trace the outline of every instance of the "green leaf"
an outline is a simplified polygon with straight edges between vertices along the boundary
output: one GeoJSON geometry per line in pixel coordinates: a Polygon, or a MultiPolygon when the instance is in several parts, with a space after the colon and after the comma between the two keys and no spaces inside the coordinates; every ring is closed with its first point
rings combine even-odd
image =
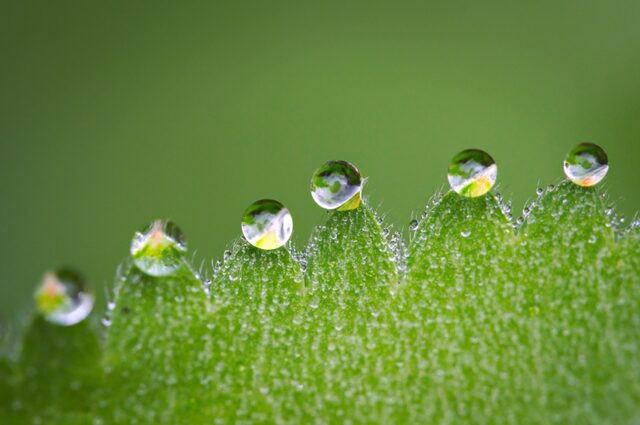
{"type": "Polygon", "coordinates": [[[18,382],[13,402],[17,422],[57,424],[79,424],[90,423],[90,410],[97,401],[96,392],[100,384],[102,376],[100,365],[101,350],[98,335],[89,319],[72,326],[61,326],[47,322],[42,316],[35,315],[24,336],[17,371],[18,382]]]}
{"type": "Polygon", "coordinates": [[[304,347],[296,345],[295,335],[302,331],[300,318],[303,287],[303,278],[298,264],[286,249],[264,251],[256,248],[243,241],[237,241],[227,255],[225,262],[215,270],[210,289],[211,295],[212,314],[208,326],[213,342],[211,347],[214,361],[209,377],[214,388],[211,394],[211,416],[229,423],[271,423],[299,414],[297,397],[298,385],[296,374],[304,347]]]}
{"type": "Polygon", "coordinates": [[[300,344],[308,348],[307,356],[302,359],[305,385],[306,403],[302,408],[309,414],[309,420],[321,418],[326,423],[340,423],[353,419],[364,422],[374,422],[380,420],[379,412],[387,407],[388,401],[383,395],[388,392],[386,379],[393,365],[385,364],[384,360],[394,348],[394,340],[388,337],[392,332],[391,308],[392,294],[397,290],[398,280],[396,265],[397,259],[373,210],[365,203],[354,211],[330,213],[325,223],[317,227],[312,235],[307,254],[307,307],[305,321],[305,333],[300,335],[300,344]]]}
{"type": "Polygon", "coordinates": [[[512,320],[509,313],[511,302],[506,295],[513,289],[510,281],[505,278],[509,254],[513,251],[514,236],[511,225],[503,213],[501,204],[491,195],[478,198],[464,198],[453,192],[449,192],[428,209],[424,219],[420,222],[409,247],[408,269],[406,281],[398,301],[401,330],[398,340],[401,347],[398,360],[401,365],[396,380],[402,406],[407,406],[403,416],[404,420],[431,423],[445,422],[453,415],[464,421],[478,420],[479,424],[490,420],[487,415],[496,415],[513,400],[501,381],[498,373],[504,366],[503,362],[513,354],[509,342],[504,340],[502,330],[510,327],[512,320]]]}
{"type": "Polygon", "coordinates": [[[616,423],[623,423],[629,420],[618,422],[631,412],[618,410],[626,395],[607,387],[611,381],[622,377],[619,367],[611,363],[610,350],[617,351],[618,336],[615,330],[609,328],[610,306],[614,301],[604,280],[605,271],[602,267],[602,260],[613,247],[615,238],[603,205],[601,192],[594,188],[582,188],[568,182],[564,182],[535,201],[529,217],[519,232],[518,259],[521,267],[511,269],[512,279],[521,279],[531,319],[518,333],[529,335],[529,347],[525,355],[534,374],[524,370],[522,379],[528,379],[528,392],[532,399],[531,406],[542,419],[554,417],[564,423],[602,423],[617,417],[616,423]]]}
{"type": "Polygon", "coordinates": [[[15,389],[14,386],[15,373],[14,366],[8,358],[0,357],[0,419],[6,418],[3,420],[8,421],[9,415],[12,414],[12,408],[15,389]]]}
{"type": "Polygon", "coordinates": [[[105,423],[150,424],[200,423],[203,414],[201,410],[208,403],[210,387],[211,343],[206,326],[209,315],[206,295],[201,282],[187,262],[183,261],[180,267],[171,277],[152,277],[131,266],[125,266],[122,275],[122,281],[116,290],[115,303],[107,333],[104,360],[107,381],[101,396],[103,403],[99,412],[105,423]]]}
{"type": "MultiPolygon", "coordinates": [[[[102,424],[331,423],[630,424],[640,420],[640,232],[637,224],[624,231],[611,216],[599,188],[581,188],[565,181],[534,199],[514,227],[499,196],[467,198],[451,192],[431,203],[406,248],[398,236],[392,236],[366,202],[353,211],[332,211],[314,231],[304,253],[290,247],[269,251],[258,250],[244,241],[235,241],[206,286],[186,261],[173,276],[154,278],[126,265],[116,295],[102,361],[107,375],[94,405],[65,411],[67,424],[91,418],[102,424]]],[[[26,344],[20,370],[38,370],[37,389],[44,394],[68,381],[58,376],[50,388],[46,378],[53,373],[43,350],[35,343],[26,344]]],[[[58,328],[34,328],[27,339],[50,346],[64,340],[58,328]]]]}

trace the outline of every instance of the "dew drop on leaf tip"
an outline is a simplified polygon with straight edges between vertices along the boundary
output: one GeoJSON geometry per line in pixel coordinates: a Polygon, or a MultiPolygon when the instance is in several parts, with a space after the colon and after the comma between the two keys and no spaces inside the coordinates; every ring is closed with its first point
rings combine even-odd
{"type": "Polygon", "coordinates": [[[467,149],[459,153],[453,157],[448,168],[448,180],[451,187],[456,193],[466,197],[479,197],[485,195],[495,184],[497,177],[497,165],[491,156],[487,153],[481,150],[475,149],[467,149]]]}
{"type": "Polygon", "coordinates": [[[245,211],[242,218],[241,229],[245,239],[253,246],[265,250],[271,250],[279,248],[285,245],[291,237],[293,229],[293,224],[292,217],[288,209],[281,203],[275,200],[269,199],[262,199],[251,204],[245,211]]]}
{"type": "Polygon", "coordinates": [[[86,291],[84,280],[80,274],[73,270],[69,269],[59,269],[61,270],[46,272],[40,285],[34,295],[38,312],[48,321],[52,323],[64,326],[70,326],[78,323],[85,319],[92,311],[94,303],[94,296],[86,291]]]}
{"type": "Polygon", "coordinates": [[[589,187],[594,186],[604,179],[609,169],[607,153],[599,146],[592,143],[581,143],[574,147],[566,156],[563,164],[564,172],[567,178],[575,184],[582,187],[589,187]]]}
{"type": "Polygon", "coordinates": [[[328,210],[347,211],[355,209],[360,206],[362,196],[363,178],[356,166],[347,161],[339,160],[335,160],[327,162],[315,171],[311,179],[310,188],[312,197],[317,204],[321,207],[328,210]]]}
{"type": "Polygon", "coordinates": [[[158,219],[136,232],[131,244],[131,254],[134,263],[138,269],[151,276],[168,276],[175,272],[180,266],[187,249],[187,245],[186,240],[182,231],[175,223],[170,220],[164,220],[158,219]]]}

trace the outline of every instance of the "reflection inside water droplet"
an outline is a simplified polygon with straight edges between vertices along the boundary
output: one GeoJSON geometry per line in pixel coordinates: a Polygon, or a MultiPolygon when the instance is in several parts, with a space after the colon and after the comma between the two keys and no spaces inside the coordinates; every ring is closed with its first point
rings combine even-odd
{"type": "Polygon", "coordinates": [[[134,237],[131,244],[131,255],[136,266],[145,273],[152,276],[166,276],[171,274],[179,268],[182,263],[183,256],[187,249],[186,241],[184,235],[178,226],[170,220],[154,220],[152,223],[135,233],[134,237]]]}
{"type": "Polygon", "coordinates": [[[277,201],[269,199],[264,199],[255,202],[246,209],[242,218],[241,227],[244,237],[249,243],[258,248],[266,250],[272,250],[281,247],[287,243],[291,236],[293,229],[293,224],[292,217],[288,209],[284,205],[277,201]]]}
{"type": "Polygon", "coordinates": [[[608,158],[605,152],[600,146],[590,143],[581,143],[572,149],[567,155],[564,161],[564,172],[568,179],[579,186],[588,187],[598,184],[606,175],[608,171],[608,158]]]}
{"type": "Polygon", "coordinates": [[[494,186],[497,176],[497,166],[491,156],[482,150],[474,149],[468,149],[457,154],[452,160],[448,169],[448,178],[451,188],[459,194],[468,197],[478,197],[484,195],[494,186]]]}
{"type": "Polygon", "coordinates": [[[44,276],[41,284],[35,294],[35,298],[38,311],[50,322],[60,325],[67,326],[73,325],[85,319],[90,313],[93,307],[94,301],[94,296],[86,292],[83,278],[77,272],[67,269],[63,269],[53,272],[47,272],[44,276]]]}
{"type": "Polygon", "coordinates": [[[354,165],[346,161],[329,161],[313,173],[310,187],[312,196],[315,202],[324,209],[332,210],[345,211],[355,209],[360,205],[363,181],[360,173],[354,165]]]}

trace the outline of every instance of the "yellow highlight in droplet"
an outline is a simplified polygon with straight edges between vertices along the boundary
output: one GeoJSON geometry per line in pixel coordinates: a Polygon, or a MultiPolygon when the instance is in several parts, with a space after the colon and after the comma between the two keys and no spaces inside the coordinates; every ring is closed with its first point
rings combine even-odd
{"type": "Polygon", "coordinates": [[[461,192],[464,196],[471,197],[477,197],[481,196],[485,194],[492,188],[493,184],[492,179],[487,176],[479,176],[477,179],[465,187],[461,192]]]}
{"type": "Polygon", "coordinates": [[[281,246],[279,239],[277,235],[275,230],[270,230],[261,238],[254,244],[258,248],[266,250],[272,250],[277,248],[281,246]]]}
{"type": "Polygon", "coordinates": [[[348,211],[353,210],[359,207],[361,203],[362,196],[361,195],[362,191],[359,191],[351,198],[338,208],[337,207],[337,211],[348,211]]]}

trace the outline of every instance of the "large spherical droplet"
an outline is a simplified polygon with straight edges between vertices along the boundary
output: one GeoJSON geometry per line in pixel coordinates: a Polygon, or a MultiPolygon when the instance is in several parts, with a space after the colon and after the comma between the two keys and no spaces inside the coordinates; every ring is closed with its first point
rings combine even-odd
{"type": "Polygon", "coordinates": [[[90,313],[93,307],[95,297],[86,291],[83,278],[77,272],[67,269],[60,269],[62,270],[47,272],[44,276],[41,284],[35,294],[35,298],[37,309],[45,318],[49,322],[65,326],[71,326],[85,319],[90,313]]]}
{"type": "Polygon", "coordinates": [[[166,276],[171,274],[181,266],[183,257],[187,247],[184,235],[178,226],[170,220],[155,220],[147,226],[136,232],[133,238],[130,251],[135,264],[140,270],[149,275],[154,276],[166,276]]]}
{"type": "Polygon", "coordinates": [[[315,172],[311,180],[311,194],[315,202],[323,208],[330,210],[346,211],[354,209],[360,206],[363,181],[360,173],[354,165],[346,161],[330,161],[326,163],[315,172]]]}
{"type": "Polygon", "coordinates": [[[608,158],[605,152],[600,146],[590,143],[581,143],[572,149],[567,155],[564,161],[564,172],[568,179],[579,186],[586,187],[594,186],[602,180],[606,175],[608,171],[608,158]]]}
{"type": "Polygon", "coordinates": [[[497,166],[491,156],[482,150],[474,149],[467,149],[457,154],[452,160],[448,169],[448,180],[452,189],[459,194],[468,197],[478,197],[484,195],[494,186],[497,176],[497,166]]]}
{"type": "Polygon", "coordinates": [[[269,199],[265,199],[254,202],[244,212],[241,224],[241,228],[245,239],[255,247],[266,250],[272,250],[283,246],[290,239],[293,228],[292,216],[284,205],[277,201],[269,199]]]}

